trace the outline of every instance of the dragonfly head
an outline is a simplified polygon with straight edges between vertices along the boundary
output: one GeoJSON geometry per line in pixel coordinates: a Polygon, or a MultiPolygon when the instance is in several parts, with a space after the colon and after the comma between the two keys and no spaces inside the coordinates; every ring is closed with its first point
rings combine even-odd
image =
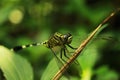
{"type": "Polygon", "coordinates": [[[70,44],[72,41],[72,35],[69,33],[63,35],[64,43],[66,44],[70,44]]]}

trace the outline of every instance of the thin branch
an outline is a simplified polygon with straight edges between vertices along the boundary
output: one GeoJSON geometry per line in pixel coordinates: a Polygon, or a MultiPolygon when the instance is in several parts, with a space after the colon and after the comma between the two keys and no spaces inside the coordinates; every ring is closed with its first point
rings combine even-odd
{"type": "Polygon", "coordinates": [[[96,34],[105,23],[113,17],[116,13],[120,11],[120,8],[117,9],[117,10],[111,13],[108,17],[104,19],[102,23],[98,25],[98,27],[86,38],[88,39],[85,39],[82,43],[78,48],[79,49],[76,49],[74,53],[69,59],[61,68],[55,75],[52,79],[53,80],[58,80],[69,66],[73,61],[74,63],[74,61],[81,53],[86,46],[96,34]]]}

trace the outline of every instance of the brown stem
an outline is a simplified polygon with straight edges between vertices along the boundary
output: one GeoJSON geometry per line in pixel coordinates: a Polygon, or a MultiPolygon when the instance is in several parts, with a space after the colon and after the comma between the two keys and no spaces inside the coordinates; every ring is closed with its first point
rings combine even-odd
{"type": "Polygon", "coordinates": [[[104,19],[102,23],[98,25],[98,27],[87,37],[88,38],[84,40],[80,46],[76,49],[74,53],[69,59],[61,68],[55,75],[52,79],[53,80],[58,80],[69,66],[73,61],[74,63],[74,61],[80,54],[86,46],[96,34],[102,26],[116,14],[120,9],[119,7],[116,11],[111,13],[108,17],[104,19]]]}

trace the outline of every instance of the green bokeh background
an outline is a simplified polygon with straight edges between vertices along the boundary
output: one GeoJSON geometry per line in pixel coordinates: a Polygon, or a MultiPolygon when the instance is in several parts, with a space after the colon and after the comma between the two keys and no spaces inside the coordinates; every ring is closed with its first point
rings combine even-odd
{"type": "MultiPolygon", "coordinates": [[[[120,6],[120,1],[118,0],[65,0],[23,0],[25,1],[19,0],[1,0],[0,5],[0,45],[3,45],[9,48],[13,48],[15,46],[19,45],[23,45],[37,42],[41,42],[48,39],[49,37],[50,36],[56,32],[59,32],[64,34],[68,32],[69,32],[74,35],[73,36],[73,45],[76,46],[78,45],[75,45],[81,42],[76,42],[77,39],[83,39],[94,30],[101,21],[120,6]]],[[[100,42],[95,40],[95,44],[93,41],[92,43],[98,48],[94,48],[100,53],[95,57],[99,59],[95,59],[92,72],[95,73],[91,76],[92,80],[107,80],[111,77],[108,76],[113,76],[111,79],[112,80],[112,78],[116,78],[115,80],[118,80],[120,75],[120,40],[120,12],[112,18],[108,23],[108,27],[103,30],[98,36],[102,37],[104,36],[110,38],[110,40],[105,40],[105,41],[100,39],[100,42]],[[103,79],[102,77],[105,73],[106,75],[103,79]]],[[[45,47],[43,46],[39,46],[35,47],[29,48],[18,52],[16,52],[25,58],[32,64],[34,71],[34,78],[35,80],[39,80],[41,77],[49,62],[54,56],[53,56],[51,51],[45,47]]],[[[93,59],[93,56],[89,56],[89,58],[93,59]]],[[[93,47],[95,46],[91,46],[89,47],[93,47]]],[[[88,56],[86,59],[87,60],[88,56]]]]}

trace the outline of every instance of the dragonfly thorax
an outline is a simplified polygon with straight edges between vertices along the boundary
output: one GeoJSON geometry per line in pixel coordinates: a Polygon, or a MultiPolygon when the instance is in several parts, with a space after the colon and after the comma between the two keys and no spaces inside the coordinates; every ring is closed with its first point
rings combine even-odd
{"type": "Polygon", "coordinates": [[[72,35],[70,34],[71,33],[63,34],[57,32],[52,36],[47,40],[48,41],[43,42],[43,45],[49,48],[52,48],[58,46],[64,46],[71,43],[72,41],[72,35]]]}

